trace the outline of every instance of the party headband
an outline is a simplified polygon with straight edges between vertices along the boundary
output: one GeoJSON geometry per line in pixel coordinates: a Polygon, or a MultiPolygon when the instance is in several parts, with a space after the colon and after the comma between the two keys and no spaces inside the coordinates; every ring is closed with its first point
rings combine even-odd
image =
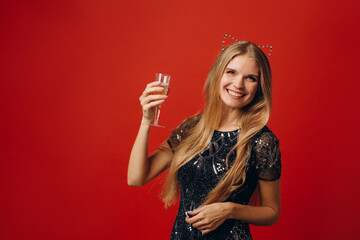
{"type": "MultiPolygon", "coordinates": [[[[230,37],[231,38],[237,42],[239,41],[239,40],[230,34],[226,33],[225,33],[223,38],[222,45],[222,50],[223,52],[225,48],[224,44],[225,46],[225,39],[226,37],[230,37]]],[[[269,52],[267,57],[269,58],[272,52],[272,46],[270,45],[258,45],[259,48],[265,48],[265,47],[269,48],[269,52]]]]}

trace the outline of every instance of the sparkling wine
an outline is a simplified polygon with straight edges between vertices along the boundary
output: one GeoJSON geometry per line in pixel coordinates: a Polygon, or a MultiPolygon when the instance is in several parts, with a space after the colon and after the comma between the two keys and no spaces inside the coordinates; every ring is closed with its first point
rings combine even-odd
{"type": "Polygon", "coordinates": [[[161,83],[160,86],[164,88],[162,91],[158,92],[156,92],[156,94],[167,95],[169,91],[169,84],[167,83],[161,83]]]}
{"type": "MultiPolygon", "coordinates": [[[[169,85],[171,76],[166,74],[158,73],[156,73],[155,77],[155,81],[158,82],[160,86],[164,88],[162,91],[156,92],[153,94],[168,95],[169,91],[169,85]]],[[[164,127],[159,125],[158,126],[158,122],[160,114],[161,105],[160,105],[156,107],[155,112],[155,116],[154,121],[152,125],[155,126],[160,127],[164,127]]]]}

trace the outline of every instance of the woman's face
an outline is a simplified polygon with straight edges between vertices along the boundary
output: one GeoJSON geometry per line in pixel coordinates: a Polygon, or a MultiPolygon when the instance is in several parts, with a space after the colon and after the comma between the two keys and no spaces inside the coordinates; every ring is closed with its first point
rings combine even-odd
{"type": "Polygon", "coordinates": [[[254,60],[250,58],[246,55],[239,55],[230,61],[226,67],[221,79],[220,84],[220,97],[226,106],[233,108],[240,109],[244,107],[250,103],[254,98],[257,91],[258,85],[260,80],[259,77],[259,68],[257,64],[254,60]]]}

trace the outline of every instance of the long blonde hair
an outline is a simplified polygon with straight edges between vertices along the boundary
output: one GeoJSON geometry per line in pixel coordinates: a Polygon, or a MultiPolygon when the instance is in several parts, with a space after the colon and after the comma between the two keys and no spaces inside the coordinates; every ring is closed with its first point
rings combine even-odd
{"type": "Polygon", "coordinates": [[[212,67],[208,75],[204,88],[206,103],[204,110],[195,117],[199,119],[197,124],[192,128],[186,136],[176,148],[168,176],[164,185],[162,193],[162,197],[166,207],[176,203],[179,193],[178,181],[177,176],[179,168],[181,167],[206,148],[209,144],[214,130],[218,128],[222,119],[222,101],[219,96],[220,80],[228,63],[237,56],[242,55],[246,55],[257,62],[260,70],[259,75],[260,83],[256,95],[252,102],[243,108],[239,124],[240,131],[237,143],[234,147],[228,154],[226,160],[228,171],[224,175],[215,188],[211,190],[207,197],[203,201],[202,205],[224,201],[230,197],[231,193],[240,188],[245,181],[246,176],[245,171],[247,162],[250,156],[250,139],[265,126],[270,116],[271,102],[271,72],[268,60],[264,53],[255,44],[245,41],[241,41],[228,46],[218,57],[212,67]],[[236,149],[237,156],[232,166],[228,167],[228,158],[230,153],[236,149]]]}

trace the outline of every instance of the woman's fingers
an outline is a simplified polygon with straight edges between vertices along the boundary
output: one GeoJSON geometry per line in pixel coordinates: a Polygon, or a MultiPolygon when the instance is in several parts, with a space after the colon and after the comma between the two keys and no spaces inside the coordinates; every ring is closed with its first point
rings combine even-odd
{"type": "Polygon", "coordinates": [[[209,224],[207,222],[203,221],[198,221],[200,222],[197,222],[191,225],[194,227],[200,230],[206,229],[206,226],[208,229],[209,225],[208,227],[209,224]]]}
{"type": "Polygon", "coordinates": [[[151,95],[162,95],[160,94],[156,94],[162,91],[164,89],[161,87],[152,87],[154,88],[146,89],[144,90],[142,94],[139,98],[140,101],[145,98],[151,95]]]}
{"type": "Polygon", "coordinates": [[[146,87],[147,88],[148,88],[160,85],[160,83],[155,81],[148,83],[146,87]]]}
{"type": "Polygon", "coordinates": [[[203,227],[209,228],[211,224],[211,222],[209,218],[202,216],[198,216],[197,214],[197,216],[190,218],[186,218],[186,221],[194,227],[199,229],[200,230],[205,228],[203,227]]]}
{"type": "Polygon", "coordinates": [[[142,95],[143,96],[145,97],[151,94],[157,93],[163,91],[164,89],[163,87],[159,87],[155,86],[156,87],[153,87],[145,89],[142,95]]]}
{"type": "Polygon", "coordinates": [[[203,235],[208,233],[214,230],[212,229],[205,229],[201,231],[203,235]]]}
{"type": "Polygon", "coordinates": [[[161,87],[155,87],[148,89],[144,90],[143,94],[139,97],[139,99],[142,105],[143,105],[150,101],[155,100],[164,99],[168,96],[161,94],[156,94],[162,91],[164,89],[161,87]]]}
{"type": "MultiPolygon", "coordinates": [[[[161,100],[164,100],[168,97],[165,95],[150,95],[141,99],[140,100],[141,105],[144,106],[153,102],[161,100]]],[[[155,105],[150,105],[153,106],[155,105]]]]}
{"type": "Polygon", "coordinates": [[[214,230],[214,227],[212,223],[208,223],[207,221],[201,221],[197,222],[191,225],[200,231],[204,234],[208,233],[214,230]]]}
{"type": "Polygon", "coordinates": [[[158,82],[152,82],[148,84],[147,85],[143,93],[144,96],[146,96],[151,93],[156,92],[158,92],[164,90],[164,88],[160,86],[160,83],[158,82]]]}
{"type": "Polygon", "coordinates": [[[202,206],[202,207],[196,209],[192,211],[187,211],[187,213],[191,215],[195,215],[199,213],[204,210],[205,210],[206,206],[202,206]]]}
{"type": "Polygon", "coordinates": [[[208,233],[214,230],[215,229],[213,225],[215,224],[211,222],[210,223],[209,219],[203,218],[205,217],[199,217],[201,216],[197,215],[191,218],[186,217],[186,222],[187,222],[200,231],[204,234],[208,233]]]}
{"type": "Polygon", "coordinates": [[[153,101],[143,106],[144,110],[146,111],[151,108],[157,106],[161,104],[166,100],[163,99],[161,100],[153,101]]]}
{"type": "Polygon", "coordinates": [[[186,221],[187,222],[195,227],[199,225],[197,224],[203,223],[205,219],[203,216],[196,215],[196,216],[189,218],[188,217],[185,219],[186,221]]]}

